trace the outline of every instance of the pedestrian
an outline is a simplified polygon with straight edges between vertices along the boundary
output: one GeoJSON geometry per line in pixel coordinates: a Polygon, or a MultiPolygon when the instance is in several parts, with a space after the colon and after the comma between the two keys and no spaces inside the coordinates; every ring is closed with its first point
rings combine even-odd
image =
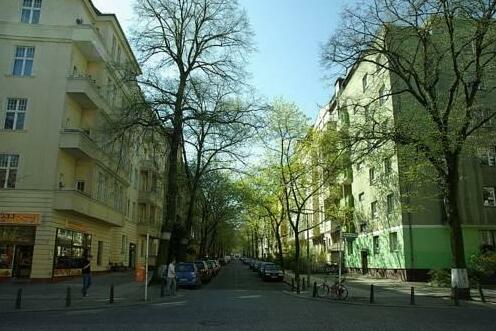
{"type": "Polygon", "coordinates": [[[83,298],[87,296],[88,287],[89,288],[91,284],[91,260],[92,256],[91,255],[87,255],[84,259],[83,261],[82,270],[83,283],[82,292],[83,298]]]}
{"type": "Polygon", "coordinates": [[[176,295],[176,282],[175,263],[175,259],[173,259],[169,264],[167,270],[167,295],[174,296],[176,295]]]}

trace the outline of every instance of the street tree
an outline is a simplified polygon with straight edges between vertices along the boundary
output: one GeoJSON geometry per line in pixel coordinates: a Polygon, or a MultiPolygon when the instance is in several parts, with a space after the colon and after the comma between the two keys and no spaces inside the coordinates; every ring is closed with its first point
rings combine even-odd
{"type": "Polygon", "coordinates": [[[412,155],[412,163],[420,164],[423,172],[427,163],[439,190],[450,232],[452,259],[452,286],[461,297],[469,298],[469,288],[459,206],[460,190],[460,165],[465,155],[473,151],[475,145],[485,141],[481,137],[494,136],[494,131],[487,129],[496,115],[489,99],[494,90],[496,26],[496,0],[373,0],[361,2],[355,6],[345,9],[340,24],[323,48],[323,62],[335,73],[344,69],[353,71],[360,63],[367,63],[376,69],[375,75],[387,75],[391,89],[382,89],[376,97],[357,96],[354,100],[348,100],[348,107],[364,114],[366,122],[350,124],[350,142],[353,146],[375,150],[392,142],[412,155]],[[394,104],[400,108],[394,117],[385,115],[384,100],[393,97],[394,104]]]}
{"type": "Polygon", "coordinates": [[[172,229],[177,217],[178,177],[178,160],[180,160],[184,126],[189,117],[190,108],[187,103],[187,96],[191,93],[193,80],[210,82],[221,80],[232,84],[233,90],[246,76],[244,72],[245,57],[252,49],[251,32],[247,17],[236,0],[136,0],[135,7],[137,21],[133,31],[133,43],[145,68],[143,76],[138,80],[147,100],[147,104],[155,111],[158,124],[168,141],[169,149],[164,190],[166,198],[158,260],[160,264],[166,263],[168,243],[166,233],[172,229]]]}

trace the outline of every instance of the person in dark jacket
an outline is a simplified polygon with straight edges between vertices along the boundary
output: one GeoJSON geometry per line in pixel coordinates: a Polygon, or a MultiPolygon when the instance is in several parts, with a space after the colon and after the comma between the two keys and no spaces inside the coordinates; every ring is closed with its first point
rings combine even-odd
{"type": "Polygon", "coordinates": [[[91,284],[91,260],[92,256],[88,255],[83,261],[82,269],[83,285],[82,292],[83,298],[87,296],[88,287],[89,288],[91,284]]]}

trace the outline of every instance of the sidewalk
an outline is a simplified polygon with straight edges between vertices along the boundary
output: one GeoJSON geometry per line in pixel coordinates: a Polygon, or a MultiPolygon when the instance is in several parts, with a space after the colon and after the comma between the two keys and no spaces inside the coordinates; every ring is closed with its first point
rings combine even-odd
{"type": "MultiPolygon", "coordinates": [[[[144,303],[144,282],[136,282],[132,272],[113,272],[107,274],[92,276],[92,284],[88,291],[88,296],[83,298],[81,293],[82,283],[81,277],[55,283],[47,283],[39,284],[11,282],[0,283],[0,313],[19,311],[33,311],[75,309],[102,308],[109,307],[115,305],[128,305],[144,303]],[[22,289],[21,309],[17,310],[15,307],[18,289],[22,289]],[[66,308],[67,288],[71,288],[71,303],[70,307],[66,308]],[[110,288],[113,283],[114,287],[114,302],[111,306],[109,302],[110,292],[110,288]]],[[[160,284],[149,286],[148,291],[148,300],[151,302],[170,300],[175,297],[160,297],[160,284]]]]}
{"type": "MultiPolygon", "coordinates": [[[[411,287],[414,287],[415,295],[415,306],[435,307],[450,306],[454,305],[451,295],[451,288],[441,288],[431,287],[428,283],[414,282],[403,282],[395,280],[385,279],[377,279],[352,275],[348,276],[344,274],[345,284],[349,293],[347,300],[344,302],[370,304],[370,287],[374,284],[374,304],[389,306],[410,306],[410,299],[411,287]]],[[[486,302],[482,304],[478,290],[474,289],[471,290],[472,301],[460,301],[460,306],[483,306],[496,308],[496,289],[483,289],[486,302]]],[[[321,284],[325,278],[327,283],[333,284],[336,279],[336,275],[311,275],[310,287],[307,286],[306,291],[300,293],[300,296],[307,297],[312,297],[313,283],[321,284]]],[[[286,281],[291,285],[291,280],[294,276],[291,271],[286,271],[286,281]]],[[[300,276],[306,280],[306,274],[300,276]]]]}

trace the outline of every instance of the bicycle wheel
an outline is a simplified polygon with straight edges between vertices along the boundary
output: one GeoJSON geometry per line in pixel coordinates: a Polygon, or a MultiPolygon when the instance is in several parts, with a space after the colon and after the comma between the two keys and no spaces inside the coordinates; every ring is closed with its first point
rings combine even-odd
{"type": "Polygon", "coordinates": [[[348,296],[348,291],[346,287],[344,285],[340,284],[338,284],[336,290],[336,295],[339,300],[345,300],[348,296]]]}
{"type": "Polygon", "coordinates": [[[319,285],[317,289],[317,293],[318,297],[326,297],[329,293],[329,286],[327,284],[323,283],[324,284],[319,285]]]}

